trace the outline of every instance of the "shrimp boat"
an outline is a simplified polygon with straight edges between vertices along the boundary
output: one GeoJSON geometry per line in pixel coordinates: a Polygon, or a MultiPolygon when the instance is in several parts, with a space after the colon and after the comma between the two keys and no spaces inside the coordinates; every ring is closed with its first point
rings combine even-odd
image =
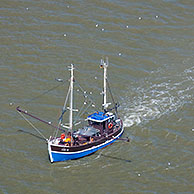
{"type": "MultiPolygon", "coordinates": [[[[78,159],[90,155],[103,148],[104,148],[119,139],[119,137],[123,134],[124,130],[123,123],[121,119],[118,115],[118,111],[117,110],[119,105],[113,101],[114,102],[113,109],[108,107],[112,104],[107,102],[107,90],[109,86],[107,76],[108,61],[101,60],[100,67],[104,70],[103,97],[103,102],[101,111],[96,110],[95,112],[89,115],[84,119],[87,124],[82,127],[75,130],[76,125],[74,121],[74,112],[79,110],[74,108],[74,102],[73,98],[74,88],[75,79],[74,74],[74,66],[75,65],[71,64],[70,69],[70,80],[69,89],[66,98],[58,124],[55,135],[49,137],[49,139],[46,139],[48,147],[48,152],[51,163],[69,160],[78,159]],[[69,124],[63,124],[63,120],[64,114],[68,109],[69,113],[69,124]],[[58,135],[59,130],[62,130],[62,133],[58,135]],[[67,102],[69,102],[69,107],[67,107],[67,102]],[[66,129],[64,131],[61,127],[66,129]]],[[[22,110],[18,106],[17,110],[21,113],[27,114],[37,119],[37,118],[22,110]]],[[[52,125],[51,123],[45,122],[47,124],[52,125]]]]}

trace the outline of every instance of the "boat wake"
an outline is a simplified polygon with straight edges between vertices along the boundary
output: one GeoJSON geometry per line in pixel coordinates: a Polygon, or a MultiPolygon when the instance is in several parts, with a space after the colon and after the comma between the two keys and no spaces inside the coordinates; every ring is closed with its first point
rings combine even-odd
{"type": "Polygon", "coordinates": [[[169,68],[158,69],[157,71],[153,71],[149,77],[144,79],[137,83],[132,84],[131,87],[126,95],[123,100],[122,107],[122,113],[124,116],[124,123],[125,127],[128,127],[142,123],[148,122],[149,120],[153,120],[169,113],[174,112],[181,107],[186,103],[192,102],[194,95],[194,66],[189,68],[188,68],[178,72],[175,67],[169,71],[169,68]]]}

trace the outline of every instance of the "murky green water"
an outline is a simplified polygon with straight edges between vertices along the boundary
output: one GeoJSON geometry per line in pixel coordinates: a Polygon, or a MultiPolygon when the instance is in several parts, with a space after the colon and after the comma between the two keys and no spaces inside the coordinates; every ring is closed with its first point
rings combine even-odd
{"type": "MultiPolygon", "coordinates": [[[[6,194],[19,193],[129,193],[194,193],[194,120],[194,0],[164,0],[152,1],[134,0],[90,1],[79,0],[75,1],[47,0],[32,1],[0,0],[0,77],[1,81],[0,90],[0,105],[1,109],[0,126],[0,193],[6,194]],[[69,74],[66,67],[72,63],[76,64],[76,76],[82,86],[88,91],[93,91],[98,104],[102,103],[101,88],[101,82],[102,72],[98,67],[101,57],[109,56],[110,67],[109,72],[112,90],[121,104],[120,114],[124,121],[125,127],[124,137],[128,136],[132,139],[130,143],[116,143],[93,155],[79,160],[50,164],[48,159],[47,146],[42,140],[32,136],[28,132],[36,134],[34,130],[25,122],[15,110],[16,105],[21,105],[42,118],[53,121],[57,119],[64,101],[65,88],[61,87],[28,104],[28,100],[57,85],[55,78],[60,77],[68,80],[69,74]],[[10,105],[13,101],[14,105],[10,105]]],[[[53,130],[35,121],[34,123],[47,138],[52,134],[53,130]]]]}

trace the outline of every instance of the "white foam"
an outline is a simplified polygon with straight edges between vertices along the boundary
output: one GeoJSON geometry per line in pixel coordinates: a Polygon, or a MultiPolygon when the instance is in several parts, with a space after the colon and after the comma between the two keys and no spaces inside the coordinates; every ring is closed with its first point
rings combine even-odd
{"type": "Polygon", "coordinates": [[[141,123],[146,121],[153,120],[171,112],[175,112],[179,108],[189,101],[193,100],[194,92],[193,93],[194,86],[193,82],[194,78],[194,67],[186,69],[182,72],[178,72],[167,77],[165,72],[163,68],[162,71],[157,70],[157,74],[154,78],[153,74],[150,79],[146,78],[146,80],[141,80],[138,84],[141,86],[133,86],[128,90],[129,92],[124,99],[124,102],[122,103],[124,118],[124,126],[129,127],[133,125],[137,125],[141,123]],[[134,95],[133,99],[130,95],[130,91],[134,95]]]}

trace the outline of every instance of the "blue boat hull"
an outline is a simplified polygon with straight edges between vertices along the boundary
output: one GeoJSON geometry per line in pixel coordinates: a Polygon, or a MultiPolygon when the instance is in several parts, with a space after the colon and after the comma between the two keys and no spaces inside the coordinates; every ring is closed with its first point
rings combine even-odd
{"type": "Polygon", "coordinates": [[[114,139],[108,140],[101,144],[81,151],[73,152],[63,152],[51,151],[51,143],[48,142],[48,149],[51,163],[52,162],[58,162],[67,160],[71,160],[81,158],[94,153],[99,150],[106,147],[114,142],[122,135],[124,130],[122,129],[121,131],[114,139]]]}

